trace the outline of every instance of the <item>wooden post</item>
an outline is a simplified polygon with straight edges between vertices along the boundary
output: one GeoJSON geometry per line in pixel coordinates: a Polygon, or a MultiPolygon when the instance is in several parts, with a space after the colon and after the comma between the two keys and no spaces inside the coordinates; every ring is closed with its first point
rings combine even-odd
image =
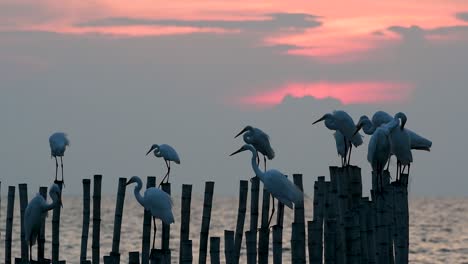
{"type": "MultiPolygon", "coordinates": [[[[144,210],[143,228],[142,237],[142,242],[141,263],[144,264],[148,264],[149,262],[151,235],[152,230],[151,229],[152,222],[152,218],[151,214],[149,210],[144,210]]],[[[152,176],[148,176],[147,179],[146,189],[153,187],[155,187],[156,181],[156,177],[152,176]]]]}
{"type": "MultiPolygon", "coordinates": [[[[183,242],[184,244],[186,240],[189,240],[190,228],[191,201],[192,187],[192,185],[183,184],[182,186],[181,209],[181,215],[180,234],[179,257],[179,263],[182,263],[182,258],[184,247],[183,242]]],[[[192,250],[191,249],[190,254],[192,254],[192,250]]]]}
{"type": "Polygon", "coordinates": [[[182,262],[179,263],[186,264],[191,264],[193,260],[192,249],[192,240],[184,240],[182,244],[182,249],[183,253],[182,258],[182,262]]]}
{"type": "Polygon", "coordinates": [[[138,250],[137,252],[129,252],[129,264],[140,264],[140,258],[138,250]]]}
{"type": "Polygon", "coordinates": [[[408,175],[403,173],[400,177],[400,182],[394,183],[395,195],[395,229],[397,235],[395,237],[395,263],[408,263],[409,231],[408,197],[407,188],[408,179],[408,175]]]}
{"type": "MultiPolygon", "coordinates": [[[[57,206],[53,209],[52,224],[52,264],[59,263],[59,259],[60,237],[60,224],[61,206],[57,206]]],[[[54,183],[58,185],[60,189],[61,193],[62,191],[63,183],[63,181],[54,181],[54,183]]],[[[61,194],[60,195],[63,197],[63,195],[61,194]]]]}
{"type": "Polygon", "coordinates": [[[234,231],[226,230],[224,232],[225,240],[225,244],[224,242],[225,248],[225,260],[226,264],[233,264],[234,262],[234,231]]]}
{"type": "Polygon", "coordinates": [[[308,222],[308,239],[309,261],[310,264],[315,263],[322,263],[323,242],[323,228],[325,209],[326,200],[325,195],[326,191],[325,178],[324,176],[319,176],[317,181],[315,181],[314,185],[313,218],[313,222],[308,222]]]}
{"type": "Polygon", "coordinates": [[[262,212],[261,227],[259,231],[258,256],[258,263],[260,264],[264,264],[268,263],[269,243],[269,230],[268,226],[269,214],[270,193],[264,188],[263,193],[262,212]]]}
{"type": "Polygon", "coordinates": [[[352,264],[361,264],[361,258],[360,254],[361,250],[360,241],[359,214],[353,211],[349,211],[345,213],[346,235],[346,242],[347,248],[346,253],[347,259],[347,263],[352,264]]]}
{"type": "Polygon", "coordinates": [[[123,211],[126,189],[126,185],[127,179],[122,177],[119,179],[117,196],[116,201],[115,213],[114,218],[114,227],[113,231],[112,250],[110,253],[111,258],[113,263],[120,263],[120,254],[119,249],[120,243],[121,227],[123,215],[123,211]]]}
{"type": "MultiPolygon", "coordinates": [[[[38,261],[40,261],[44,259],[44,254],[45,234],[45,223],[46,215],[43,215],[41,219],[41,227],[40,232],[38,237],[37,256],[38,261]]],[[[44,198],[45,201],[47,201],[47,193],[48,187],[40,187],[39,190],[40,195],[44,198]]]]}
{"type": "Polygon", "coordinates": [[[258,224],[259,204],[259,178],[254,176],[251,180],[251,191],[250,214],[250,232],[246,232],[247,252],[247,264],[255,264],[257,260],[257,228],[258,224]]]}
{"type": "Polygon", "coordinates": [[[282,262],[282,226],[276,225],[274,226],[273,227],[273,264],[281,264],[282,262]]]}
{"type": "Polygon", "coordinates": [[[87,259],[87,246],[89,230],[90,216],[90,183],[91,183],[90,179],[84,179],[82,180],[83,190],[83,223],[81,241],[80,262],[86,261],[87,259]]]}
{"type": "Polygon", "coordinates": [[[345,231],[344,216],[344,212],[346,208],[347,200],[347,192],[342,175],[343,168],[334,167],[330,167],[330,173],[332,193],[334,204],[336,220],[336,235],[335,244],[336,252],[335,259],[337,264],[342,264],[346,263],[346,252],[345,231]]]}
{"type": "Polygon", "coordinates": [[[29,251],[28,244],[25,240],[24,218],[24,216],[25,210],[28,204],[27,184],[23,183],[24,184],[19,184],[19,190],[20,202],[21,232],[20,239],[21,237],[21,258],[24,262],[25,261],[29,260],[29,251]]]}
{"type": "Polygon", "coordinates": [[[214,182],[205,182],[205,192],[204,199],[203,212],[201,228],[200,235],[199,258],[199,264],[205,264],[207,255],[207,248],[209,233],[210,220],[211,216],[212,203],[214,187],[214,182]]]}
{"type": "MultiPolygon", "coordinates": [[[[305,237],[305,227],[304,204],[304,199],[294,205],[294,220],[293,227],[295,224],[295,228],[293,228],[292,236],[292,240],[296,243],[291,249],[291,253],[296,256],[296,261],[293,261],[293,263],[301,263],[305,264],[306,260],[305,237]]],[[[303,192],[302,174],[293,174],[293,179],[296,186],[303,192]]]]}
{"type": "Polygon", "coordinates": [[[220,237],[211,237],[210,240],[210,256],[211,264],[220,264],[220,237]]]}
{"type": "Polygon", "coordinates": [[[5,244],[5,264],[11,264],[11,255],[12,235],[13,220],[14,214],[14,210],[15,190],[15,186],[10,186],[9,185],[8,190],[7,208],[6,223],[5,244]]]}
{"type": "Polygon", "coordinates": [[[240,254],[243,234],[246,210],[247,197],[248,193],[248,181],[242,180],[240,181],[239,194],[239,201],[237,221],[234,244],[234,256],[233,260],[235,264],[239,263],[240,254]]]}
{"type": "Polygon", "coordinates": [[[348,178],[347,184],[349,189],[349,194],[350,206],[347,208],[356,209],[360,206],[361,202],[362,192],[362,183],[361,170],[359,167],[355,166],[349,166],[344,168],[348,178]]]}
{"type": "Polygon", "coordinates": [[[369,201],[367,205],[367,213],[366,217],[367,227],[367,233],[368,253],[368,259],[370,264],[374,264],[377,263],[377,239],[376,224],[376,220],[375,195],[373,190],[371,190],[371,196],[373,201],[369,201]]]}
{"type": "Polygon", "coordinates": [[[100,264],[100,224],[101,220],[100,216],[101,210],[101,191],[102,175],[94,175],[93,194],[93,226],[92,249],[92,264],[100,264]]]}
{"type": "MultiPolygon", "coordinates": [[[[170,225],[168,224],[164,224],[163,222],[162,227],[162,232],[161,249],[165,263],[171,263],[171,252],[169,247],[170,239],[170,225]]],[[[161,186],[162,190],[168,194],[170,197],[171,193],[171,184],[169,183],[163,183],[161,186]]]]}
{"type": "Polygon", "coordinates": [[[367,207],[368,207],[369,198],[367,197],[363,197],[362,199],[361,197],[361,202],[358,210],[359,214],[360,237],[361,255],[361,263],[368,263],[369,261],[368,244],[369,246],[368,239],[368,230],[367,215],[368,211],[367,207]]]}
{"type": "Polygon", "coordinates": [[[336,219],[326,219],[325,221],[324,236],[324,252],[325,264],[335,264],[336,262],[336,254],[335,250],[336,246],[335,244],[336,234],[336,219]]]}

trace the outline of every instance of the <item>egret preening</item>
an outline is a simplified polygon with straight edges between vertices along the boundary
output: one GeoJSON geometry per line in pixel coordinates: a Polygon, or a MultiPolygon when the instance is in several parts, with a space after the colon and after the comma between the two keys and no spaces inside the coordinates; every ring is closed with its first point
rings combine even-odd
{"type": "Polygon", "coordinates": [[[180,160],[178,155],[174,148],[166,144],[156,145],[158,144],[153,144],[150,149],[146,154],[147,155],[152,151],[154,150],[154,154],[157,158],[162,157],[164,160],[167,168],[167,172],[160,184],[161,185],[167,177],[167,181],[165,182],[169,182],[169,176],[171,168],[170,165],[171,160],[177,164],[180,164],[180,160]]]}
{"type": "Polygon", "coordinates": [[[172,211],[172,205],[173,205],[171,197],[167,193],[163,191],[158,188],[153,187],[149,188],[145,191],[144,196],[141,196],[140,192],[142,188],[142,183],[141,179],[137,176],[132,176],[125,185],[128,185],[133,183],[137,184],[134,189],[134,194],[136,199],[143,207],[151,213],[153,220],[153,244],[152,248],[155,249],[156,224],[155,219],[159,219],[165,224],[169,225],[174,223],[174,217],[172,211]]]}
{"type": "Polygon", "coordinates": [[[359,147],[363,142],[362,137],[359,133],[355,133],[356,129],[356,126],[352,118],[346,112],[339,110],[341,111],[334,111],[331,115],[329,112],[312,124],[315,124],[319,122],[324,121],[326,127],[331,130],[335,130],[340,132],[343,136],[346,150],[345,153],[348,153],[349,156],[344,158],[344,165],[349,165],[350,163],[351,154],[352,146],[359,147]]]}
{"type": "Polygon", "coordinates": [[[51,157],[54,157],[56,162],[56,166],[55,181],[57,181],[58,167],[58,162],[57,157],[60,157],[61,164],[62,178],[62,182],[64,181],[63,170],[63,159],[62,159],[67,146],[69,146],[69,141],[66,134],[61,132],[56,132],[49,137],[49,141],[51,150],[51,157]]]}
{"type": "Polygon", "coordinates": [[[42,218],[46,216],[47,211],[51,210],[58,206],[62,206],[61,197],[61,192],[60,187],[56,184],[54,184],[50,187],[49,194],[52,200],[52,203],[48,204],[44,198],[38,193],[28,204],[25,210],[24,225],[25,235],[24,239],[29,246],[30,255],[29,256],[32,264],[32,247],[35,243],[40,233],[41,226],[41,222],[42,218]]]}
{"type": "MultiPolygon", "coordinates": [[[[266,133],[259,129],[251,126],[246,126],[242,131],[238,133],[235,137],[236,139],[239,135],[243,134],[243,139],[245,143],[251,145],[259,152],[263,155],[264,161],[264,168],[266,172],[266,157],[270,160],[275,157],[275,153],[270,144],[269,137],[266,133]]],[[[258,153],[257,154],[257,159],[258,157],[258,153]]],[[[259,164],[259,159],[258,162],[259,164]]]]}
{"type": "Polygon", "coordinates": [[[273,208],[268,222],[268,226],[269,226],[273,215],[275,211],[274,198],[275,198],[287,206],[291,209],[293,208],[293,204],[295,204],[303,200],[303,194],[301,190],[294,184],[282,173],[278,171],[273,169],[263,172],[259,168],[257,160],[257,151],[253,146],[249,144],[245,144],[238,150],[229,155],[232,156],[236,154],[247,150],[251,151],[252,155],[251,164],[253,169],[255,173],[263,183],[265,187],[270,193],[273,199],[273,208]]]}

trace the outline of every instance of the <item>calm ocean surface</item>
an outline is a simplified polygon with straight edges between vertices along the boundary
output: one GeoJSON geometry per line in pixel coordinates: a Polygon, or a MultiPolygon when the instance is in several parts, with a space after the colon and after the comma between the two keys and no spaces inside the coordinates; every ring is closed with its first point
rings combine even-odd
{"type": "MultiPolygon", "coordinates": [[[[449,264],[468,263],[468,198],[413,198],[410,202],[410,263],[445,263],[449,264]]],[[[79,263],[82,217],[82,202],[80,197],[64,197],[64,204],[61,221],[60,259],[64,259],[69,263],[79,263]]],[[[136,202],[131,191],[127,193],[124,209],[120,250],[122,255],[122,263],[127,263],[128,251],[140,251],[143,213],[143,209],[136,202]]],[[[213,207],[210,232],[210,236],[223,236],[225,229],[234,230],[236,225],[237,209],[237,200],[233,198],[215,196],[213,207]]],[[[101,216],[101,257],[110,252],[112,240],[113,222],[115,206],[115,197],[103,197],[101,216]]],[[[190,236],[193,242],[193,259],[198,261],[198,244],[201,220],[202,207],[202,197],[192,197],[190,236]]],[[[180,197],[174,197],[176,223],[171,226],[171,246],[173,263],[177,263],[178,258],[180,206],[180,197]]],[[[285,228],[283,238],[283,244],[285,249],[283,253],[285,263],[290,263],[290,224],[293,216],[292,211],[285,208],[285,228]]],[[[15,207],[15,221],[13,237],[13,256],[20,256],[19,202],[17,197],[15,207]]],[[[4,245],[6,202],[6,197],[3,195],[0,216],[0,263],[4,263],[4,245]]],[[[50,258],[51,246],[51,213],[47,219],[46,232],[46,257],[50,258]]],[[[305,203],[306,213],[306,221],[312,218],[312,202],[309,198],[305,203]]],[[[91,259],[91,244],[92,224],[91,222],[88,244],[88,259],[91,259]]],[[[223,239],[221,239],[221,258],[224,259],[223,248],[223,239]]],[[[243,255],[245,263],[245,241],[243,241],[243,255]]],[[[247,216],[244,232],[248,227],[249,220],[247,216]]],[[[161,233],[160,223],[158,223],[158,238],[161,233]]]]}

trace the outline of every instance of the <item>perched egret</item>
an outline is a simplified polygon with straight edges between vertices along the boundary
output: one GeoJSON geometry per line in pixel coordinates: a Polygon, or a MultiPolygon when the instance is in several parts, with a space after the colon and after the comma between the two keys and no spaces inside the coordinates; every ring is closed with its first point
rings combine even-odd
{"type": "Polygon", "coordinates": [[[32,264],[32,247],[35,243],[40,233],[41,226],[41,222],[42,218],[46,216],[48,211],[53,209],[58,206],[61,206],[61,192],[60,187],[56,184],[54,184],[50,187],[49,194],[53,202],[49,204],[46,201],[39,193],[29,202],[25,210],[24,224],[25,234],[25,242],[29,244],[30,256],[30,260],[32,264]]]}
{"type": "Polygon", "coordinates": [[[333,133],[336,144],[337,151],[338,155],[341,157],[341,161],[343,168],[346,164],[346,160],[348,148],[347,150],[344,136],[338,130],[333,133]]]}
{"type": "Polygon", "coordinates": [[[178,155],[174,148],[166,144],[156,145],[158,144],[153,144],[150,149],[146,154],[147,155],[152,151],[154,150],[154,154],[157,158],[162,157],[164,160],[167,168],[167,172],[164,177],[160,184],[161,185],[167,177],[167,181],[165,182],[169,182],[169,176],[171,168],[170,163],[172,161],[176,163],[176,164],[180,164],[180,160],[178,155]]]}
{"type": "Polygon", "coordinates": [[[253,146],[249,144],[245,144],[238,150],[229,155],[232,156],[236,154],[247,150],[251,151],[252,155],[251,164],[253,169],[255,173],[263,183],[265,187],[270,193],[273,199],[273,208],[268,222],[268,226],[269,226],[273,215],[275,211],[274,198],[275,198],[287,206],[291,209],[293,208],[293,204],[295,204],[303,200],[303,194],[301,190],[289,180],[287,178],[284,174],[278,171],[273,169],[263,172],[259,168],[258,163],[256,158],[257,154],[256,150],[253,146]]]}
{"type": "Polygon", "coordinates": [[[51,157],[54,157],[56,162],[56,166],[55,181],[57,181],[58,167],[58,162],[57,157],[60,157],[61,164],[62,178],[62,182],[64,181],[63,168],[63,159],[62,159],[67,146],[69,146],[69,141],[66,134],[62,132],[56,132],[49,137],[49,141],[51,150],[51,157]]]}
{"type": "MultiPolygon", "coordinates": [[[[266,172],[266,157],[270,160],[275,157],[275,153],[271,146],[270,142],[269,137],[266,133],[259,129],[251,126],[246,126],[242,131],[238,133],[235,137],[236,139],[239,135],[243,134],[243,139],[246,144],[251,144],[255,148],[257,152],[260,152],[263,156],[264,160],[264,168],[266,172]]],[[[257,154],[258,159],[258,153],[257,154]]],[[[259,164],[259,159],[258,162],[259,164]]]]}
{"type": "Polygon", "coordinates": [[[349,156],[348,158],[344,160],[345,165],[349,165],[350,163],[351,154],[352,146],[358,147],[363,143],[362,136],[358,133],[354,133],[356,130],[356,126],[352,118],[346,112],[339,110],[341,111],[334,111],[332,114],[328,113],[321,118],[312,123],[315,124],[325,120],[325,125],[328,129],[333,130],[339,131],[344,137],[345,149],[346,149],[345,153],[348,152],[349,156]]]}
{"type": "Polygon", "coordinates": [[[173,205],[171,197],[167,193],[163,191],[158,188],[153,187],[149,188],[145,191],[144,196],[141,196],[140,192],[142,188],[142,183],[141,179],[137,176],[133,176],[127,181],[126,185],[137,183],[134,189],[134,194],[136,199],[144,208],[146,210],[150,211],[153,219],[153,250],[155,247],[156,225],[155,219],[159,219],[165,224],[169,225],[174,223],[174,217],[172,211],[172,205],[173,205]]]}
{"type": "Polygon", "coordinates": [[[398,181],[400,176],[404,171],[407,166],[409,175],[410,165],[413,160],[411,149],[411,140],[409,135],[404,128],[407,121],[407,118],[405,114],[400,112],[394,116],[394,120],[386,124],[390,126],[390,136],[391,150],[397,159],[397,173],[396,180],[398,181]]]}

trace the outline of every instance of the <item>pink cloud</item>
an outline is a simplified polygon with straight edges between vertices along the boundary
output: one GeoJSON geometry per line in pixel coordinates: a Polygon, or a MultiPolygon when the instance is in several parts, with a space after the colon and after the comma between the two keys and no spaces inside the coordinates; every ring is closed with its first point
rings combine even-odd
{"type": "Polygon", "coordinates": [[[290,96],[294,98],[300,98],[310,96],[319,99],[333,98],[338,100],[344,104],[369,104],[384,103],[403,102],[410,98],[413,88],[411,85],[403,83],[383,82],[318,82],[314,83],[291,83],[273,90],[257,93],[240,98],[238,101],[241,105],[249,105],[257,107],[271,107],[280,104],[286,96],[290,96]]]}

